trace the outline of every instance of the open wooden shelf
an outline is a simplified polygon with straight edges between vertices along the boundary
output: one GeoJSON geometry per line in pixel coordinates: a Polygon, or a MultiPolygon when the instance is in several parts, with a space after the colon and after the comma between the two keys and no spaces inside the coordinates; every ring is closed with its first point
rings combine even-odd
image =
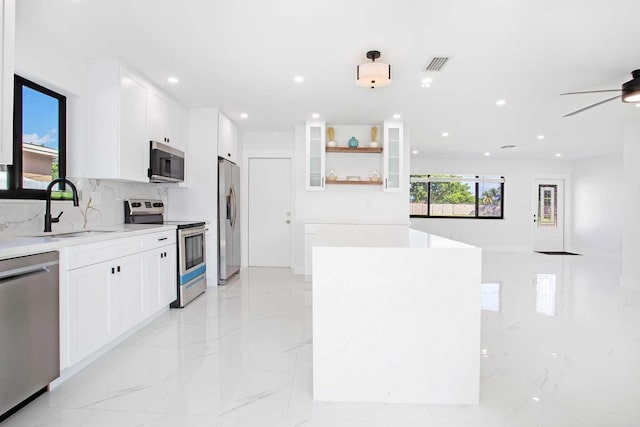
{"type": "Polygon", "coordinates": [[[332,152],[355,153],[382,153],[382,147],[371,148],[371,147],[354,148],[344,147],[326,147],[326,152],[332,152]]]}
{"type": "Polygon", "coordinates": [[[363,180],[356,181],[346,180],[328,180],[324,181],[328,184],[350,185],[382,185],[382,181],[381,180],[377,181],[363,180]]]}

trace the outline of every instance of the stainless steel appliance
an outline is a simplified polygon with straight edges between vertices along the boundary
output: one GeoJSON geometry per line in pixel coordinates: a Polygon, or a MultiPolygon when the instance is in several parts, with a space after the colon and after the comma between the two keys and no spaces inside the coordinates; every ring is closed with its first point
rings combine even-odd
{"type": "Polygon", "coordinates": [[[57,252],[49,252],[40,254],[8,259],[0,261],[0,421],[37,396],[47,390],[48,384],[58,377],[60,372],[59,343],[59,264],[57,252]]]}
{"type": "Polygon", "coordinates": [[[161,200],[131,199],[124,202],[125,218],[125,223],[132,224],[160,224],[175,225],[177,229],[177,275],[176,279],[177,287],[177,300],[170,304],[172,308],[182,308],[206,290],[206,232],[205,221],[164,221],[164,204],[161,200]]]}
{"type": "Polygon", "coordinates": [[[184,181],[184,165],[185,159],[184,152],[173,147],[154,141],[150,141],[150,165],[148,171],[148,175],[150,182],[180,182],[184,181]]]}
{"type": "Polygon", "coordinates": [[[239,167],[233,163],[223,158],[218,158],[218,216],[218,284],[225,284],[230,277],[240,269],[240,260],[241,254],[239,201],[240,173],[239,167]]]}

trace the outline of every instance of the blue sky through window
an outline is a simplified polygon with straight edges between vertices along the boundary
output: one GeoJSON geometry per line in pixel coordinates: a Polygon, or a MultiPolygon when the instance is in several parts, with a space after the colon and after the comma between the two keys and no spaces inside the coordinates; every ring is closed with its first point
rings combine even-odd
{"type": "Polygon", "coordinates": [[[23,142],[39,145],[58,150],[58,122],[59,102],[57,99],[27,87],[23,85],[23,142]]]}

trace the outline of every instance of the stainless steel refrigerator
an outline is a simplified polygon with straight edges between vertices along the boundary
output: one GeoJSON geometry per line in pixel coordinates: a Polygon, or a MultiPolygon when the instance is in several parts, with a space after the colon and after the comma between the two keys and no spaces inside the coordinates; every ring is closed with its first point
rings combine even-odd
{"type": "Polygon", "coordinates": [[[218,160],[218,284],[225,284],[230,277],[240,269],[241,249],[239,202],[240,172],[240,168],[233,163],[220,157],[218,160]]]}

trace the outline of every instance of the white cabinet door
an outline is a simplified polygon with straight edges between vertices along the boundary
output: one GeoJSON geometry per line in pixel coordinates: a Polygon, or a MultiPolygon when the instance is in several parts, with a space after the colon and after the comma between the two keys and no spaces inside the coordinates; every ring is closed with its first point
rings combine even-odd
{"type": "Polygon", "coordinates": [[[165,107],[165,99],[157,92],[153,90],[148,90],[148,97],[147,123],[148,141],[155,141],[163,143],[166,143],[166,138],[164,130],[165,114],[166,116],[165,107]]]}
{"type": "Polygon", "coordinates": [[[403,138],[403,124],[400,122],[392,122],[384,121],[384,140],[383,144],[384,162],[384,171],[383,176],[384,182],[384,191],[389,192],[396,192],[400,191],[403,185],[403,159],[404,155],[403,138]]]}
{"type": "Polygon", "coordinates": [[[84,176],[88,178],[126,180],[140,182],[148,182],[147,171],[149,164],[149,145],[146,128],[147,114],[147,85],[145,81],[125,68],[117,61],[93,61],[89,68],[87,97],[88,101],[88,133],[84,176]]]}
{"type": "Polygon", "coordinates": [[[112,298],[111,285],[112,278],[110,261],[70,271],[66,275],[66,283],[68,291],[69,329],[69,346],[68,350],[70,366],[86,357],[110,341],[111,335],[112,306],[114,302],[112,298]]]}
{"type": "Polygon", "coordinates": [[[166,143],[174,147],[182,150],[183,143],[180,140],[180,132],[181,108],[173,101],[166,99],[165,102],[165,115],[164,132],[166,139],[166,143]]]}
{"type": "Polygon", "coordinates": [[[177,253],[176,244],[168,246],[165,246],[164,249],[162,261],[160,264],[160,300],[160,306],[165,307],[177,299],[177,253]]]}
{"type": "Polygon", "coordinates": [[[181,139],[181,124],[183,109],[176,103],[154,90],[149,90],[148,100],[147,129],[148,139],[170,145],[183,151],[184,143],[181,139]]]}
{"type": "Polygon", "coordinates": [[[322,121],[308,121],[306,124],[306,191],[324,191],[325,187],[325,123],[322,121]]]}
{"type": "Polygon", "coordinates": [[[219,117],[218,140],[218,155],[237,164],[239,162],[237,148],[237,132],[234,123],[220,112],[219,117]]]}
{"type": "Polygon", "coordinates": [[[147,90],[144,84],[134,75],[123,70],[121,76],[120,101],[120,136],[119,179],[144,182],[148,181],[147,170],[149,166],[149,146],[146,137],[147,90]]]}
{"type": "Polygon", "coordinates": [[[15,4],[14,0],[1,0],[0,15],[2,46],[2,52],[0,52],[0,164],[12,164],[13,160],[13,99],[14,77],[15,23],[15,4]]]}
{"type": "Polygon", "coordinates": [[[145,313],[144,282],[145,277],[144,268],[144,253],[140,253],[117,259],[111,262],[115,265],[116,271],[114,277],[112,289],[113,294],[112,297],[116,304],[112,305],[112,329],[115,337],[128,330],[144,319],[145,313]]]}
{"type": "Polygon", "coordinates": [[[152,314],[161,309],[166,307],[177,298],[176,255],[176,244],[162,247],[152,250],[147,253],[147,276],[145,296],[147,314],[152,314]]]}

